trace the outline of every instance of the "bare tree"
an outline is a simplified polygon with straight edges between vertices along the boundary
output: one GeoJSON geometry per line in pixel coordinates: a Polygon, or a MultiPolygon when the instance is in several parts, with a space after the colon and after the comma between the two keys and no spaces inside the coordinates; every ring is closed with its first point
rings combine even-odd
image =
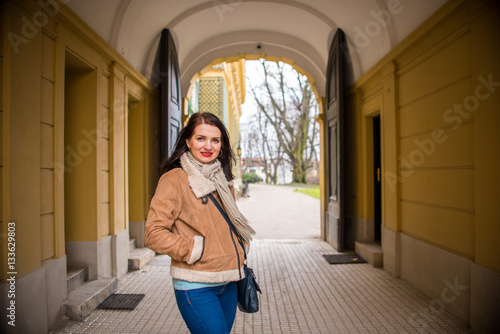
{"type": "Polygon", "coordinates": [[[270,123],[268,119],[264,117],[262,113],[258,112],[256,115],[258,127],[262,141],[261,146],[262,144],[262,156],[264,159],[264,165],[266,176],[266,183],[278,184],[278,175],[279,167],[282,165],[284,157],[283,155],[284,153],[281,146],[278,141],[277,141],[273,132],[273,128],[270,128],[270,123]]]}
{"type": "Polygon", "coordinates": [[[283,163],[284,158],[283,151],[275,137],[274,131],[269,122],[262,113],[258,112],[253,114],[249,122],[242,125],[245,129],[244,139],[243,143],[248,161],[250,163],[257,163],[253,157],[258,157],[258,163],[265,173],[265,182],[276,184],[278,183],[278,174],[279,168],[283,163]]]}
{"type": "MultiPolygon", "coordinates": [[[[284,63],[277,63],[261,60],[263,79],[262,84],[255,86],[250,83],[250,90],[260,112],[267,122],[258,122],[272,128],[278,145],[274,150],[269,147],[270,140],[263,135],[264,145],[268,145],[267,152],[281,152],[286,155],[293,169],[293,182],[305,183],[306,170],[311,166],[312,159],[316,158],[317,134],[316,123],[314,119],[317,113],[317,105],[313,94],[311,85],[303,76],[296,72],[294,77],[284,63]]],[[[265,129],[264,133],[268,133],[265,129]]]]}
{"type": "Polygon", "coordinates": [[[246,161],[245,166],[251,170],[254,166],[254,161],[255,157],[259,157],[261,154],[259,148],[259,144],[261,140],[259,133],[251,126],[245,133],[243,144],[246,154],[246,158],[245,156],[246,161]]]}

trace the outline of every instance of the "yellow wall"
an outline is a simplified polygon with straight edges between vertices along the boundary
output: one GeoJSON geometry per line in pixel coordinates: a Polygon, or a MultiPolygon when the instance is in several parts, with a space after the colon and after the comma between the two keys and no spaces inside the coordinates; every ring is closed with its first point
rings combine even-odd
{"type": "Polygon", "coordinates": [[[65,229],[65,241],[86,241],[97,240],[97,208],[96,204],[97,188],[96,150],[93,143],[89,138],[96,127],[96,105],[97,75],[96,70],[83,70],[68,72],[65,77],[65,97],[64,132],[65,166],[64,181],[65,229]]]}
{"type": "Polygon", "coordinates": [[[359,185],[353,177],[347,183],[356,190],[359,200],[351,200],[349,211],[364,218],[372,218],[373,212],[373,178],[370,170],[372,156],[370,120],[373,115],[380,113],[382,132],[383,209],[383,225],[391,230],[398,231],[471,259],[500,272],[500,261],[496,255],[500,253],[500,219],[498,207],[500,180],[498,173],[500,166],[500,138],[498,134],[500,95],[500,68],[498,61],[500,54],[500,43],[499,5],[493,1],[478,1],[473,3],[462,1],[450,1],[377,64],[352,87],[349,113],[358,116],[357,126],[351,140],[360,139],[356,149],[357,166],[359,185]],[[496,82],[485,86],[484,81],[496,82]]]}
{"type": "Polygon", "coordinates": [[[145,174],[144,152],[145,142],[146,136],[145,132],[146,128],[144,115],[141,111],[142,103],[137,101],[131,101],[129,104],[128,134],[129,142],[129,167],[129,187],[130,195],[129,199],[130,217],[131,221],[143,221],[145,218],[145,202],[148,197],[145,193],[144,184],[142,178],[137,177],[145,174]]]}
{"type": "Polygon", "coordinates": [[[56,224],[56,203],[55,199],[56,191],[55,185],[57,176],[54,164],[55,156],[55,127],[56,123],[54,110],[55,100],[55,73],[54,60],[55,41],[50,34],[42,33],[41,48],[42,48],[41,67],[41,94],[40,98],[41,102],[40,111],[40,140],[41,196],[41,257],[42,261],[64,253],[64,245],[60,243],[62,231],[56,224]]]}
{"type": "Polygon", "coordinates": [[[462,36],[457,34],[450,42],[435,45],[422,60],[402,58],[399,64],[399,135],[400,149],[399,153],[401,201],[401,231],[419,237],[472,258],[474,257],[474,212],[473,189],[474,166],[473,151],[473,115],[465,123],[454,129],[454,123],[446,121],[448,108],[461,101],[472,89],[470,59],[470,35],[464,31],[462,36]],[[405,160],[409,166],[402,166],[405,160]]]}
{"type": "Polygon", "coordinates": [[[496,83],[492,86],[481,90],[480,105],[474,112],[474,154],[475,164],[474,185],[475,193],[474,198],[476,223],[474,227],[475,236],[477,241],[475,245],[476,262],[480,264],[500,271],[500,244],[499,240],[500,232],[500,210],[498,205],[500,197],[500,179],[499,175],[500,167],[500,67],[500,6],[497,0],[495,5],[481,9],[476,2],[472,4],[473,8],[473,14],[478,13],[471,22],[472,76],[475,96],[477,87],[485,84],[479,77],[496,83]]]}
{"type": "MultiPolygon", "coordinates": [[[[109,193],[109,215],[105,214],[104,209],[101,215],[102,221],[101,236],[105,235],[106,231],[104,225],[108,226],[106,219],[112,219],[109,222],[109,231],[113,234],[117,234],[125,230],[128,226],[128,184],[127,173],[128,169],[127,158],[127,140],[128,104],[126,84],[126,70],[118,63],[112,61],[109,65],[110,74],[109,85],[109,95],[102,95],[110,98],[110,104],[109,119],[102,119],[107,121],[106,129],[109,134],[109,151],[103,153],[103,159],[109,158],[109,171],[108,182],[103,183],[109,193]]],[[[103,194],[103,191],[99,191],[98,194],[103,194]]],[[[104,198],[101,202],[105,202],[104,198]]]]}
{"type": "MultiPolygon", "coordinates": [[[[19,274],[26,273],[40,266],[41,258],[41,221],[40,217],[41,205],[40,187],[41,181],[40,154],[41,124],[40,102],[41,72],[41,60],[39,56],[41,50],[41,35],[39,34],[31,39],[29,43],[22,45],[23,49],[17,53],[11,48],[7,39],[2,37],[4,43],[3,58],[3,143],[3,186],[2,193],[4,204],[3,219],[3,254],[7,254],[6,244],[7,228],[6,222],[16,222],[16,269],[19,274]],[[33,59],[35,54],[39,55],[37,59],[33,59]]],[[[4,33],[21,31],[25,13],[8,3],[4,7],[3,17],[4,33]]],[[[4,273],[7,268],[3,257],[4,273]]]]}
{"type": "Polygon", "coordinates": [[[241,115],[241,104],[243,104],[245,100],[245,60],[241,58],[238,62],[228,63],[225,68],[225,78],[227,93],[227,124],[232,148],[234,156],[236,159],[236,163],[233,167],[233,173],[236,178],[241,178],[240,162],[237,153],[237,149],[240,144],[240,124],[239,120],[241,115]]]}
{"type": "MultiPolygon", "coordinates": [[[[148,108],[158,107],[153,103],[144,101],[152,85],[70,10],[62,4],[42,23],[29,30],[26,26],[41,9],[37,1],[21,1],[13,0],[0,3],[2,45],[0,49],[0,70],[1,86],[0,103],[1,153],[0,167],[2,240],[1,253],[6,254],[7,221],[16,221],[16,269],[19,278],[40,267],[44,261],[65,256],[65,241],[98,241],[106,236],[118,234],[128,228],[128,143],[127,139],[128,117],[128,95],[140,102],[138,112],[149,114],[148,108]]],[[[7,270],[5,256],[2,256],[2,276],[7,270]]]]}
{"type": "MultiPolygon", "coordinates": [[[[4,91],[4,52],[3,47],[0,47],[0,233],[5,234],[5,224],[8,224],[5,222],[4,207],[4,159],[4,149],[3,145],[9,130],[4,128],[4,91]]],[[[4,238],[0,238],[0,267],[2,270],[0,274],[0,280],[4,279],[4,265],[5,260],[4,251],[4,238]]],[[[0,36],[4,37],[4,24],[9,23],[5,19],[0,25],[0,36]]],[[[4,6],[0,4],[0,17],[4,17],[4,6]]]]}
{"type": "Polygon", "coordinates": [[[128,130],[129,182],[129,205],[130,221],[145,222],[149,208],[149,204],[151,199],[154,194],[159,176],[159,164],[160,156],[158,130],[159,132],[159,92],[156,90],[148,94],[146,98],[141,101],[131,98],[129,101],[128,130]]]}

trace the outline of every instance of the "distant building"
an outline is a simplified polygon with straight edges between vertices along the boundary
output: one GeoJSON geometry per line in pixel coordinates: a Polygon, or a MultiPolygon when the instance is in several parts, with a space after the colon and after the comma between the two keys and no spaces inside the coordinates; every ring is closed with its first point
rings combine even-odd
{"type": "MultiPolygon", "coordinates": [[[[237,150],[240,146],[240,125],[239,121],[241,114],[241,106],[245,101],[245,59],[238,60],[240,61],[229,63],[219,63],[210,68],[200,77],[196,81],[192,88],[188,105],[188,114],[189,116],[196,112],[209,112],[219,117],[227,128],[229,132],[231,144],[234,156],[238,158],[240,152],[237,150]]],[[[237,180],[235,185],[239,187],[241,177],[239,159],[238,159],[233,172],[237,180]]]]}

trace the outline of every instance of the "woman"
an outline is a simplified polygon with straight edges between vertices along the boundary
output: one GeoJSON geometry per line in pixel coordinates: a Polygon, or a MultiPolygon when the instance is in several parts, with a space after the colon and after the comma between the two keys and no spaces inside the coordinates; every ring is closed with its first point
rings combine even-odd
{"type": "Polygon", "coordinates": [[[145,228],[145,244],[157,253],[169,255],[172,259],[170,272],[172,279],[178,307],[191,333],[230,333],[235,317],[237,305],[237,291],[236,282],[244,277],[243,269],[244,253],[236,237],[215,205],[207,196],[211,192],[225,210],[247,249],[255,231],[249,225],[248,221],[237,209],[234,196],[232,166],[234,159],[227,130],[219,119],[211,113],[197,113],[191,117],[186,127],[180,132],[175,150],[171,157],[162,164],[162,174],[151,202],[145,228]]]}

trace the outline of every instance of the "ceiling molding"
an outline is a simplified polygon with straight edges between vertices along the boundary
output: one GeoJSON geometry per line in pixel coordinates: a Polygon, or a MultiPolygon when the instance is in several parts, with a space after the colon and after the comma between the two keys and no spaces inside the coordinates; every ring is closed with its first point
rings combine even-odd
{"type": "MultiPolygon", "coordinates": [[[[254,3],[258,2],[268,4],[272,3],[294,7],[307,12],[322,21],[333,29],[334,29],[338,26],[325,15],[317,10],[311,7],[295,1],[285,0],[241,0],[233,2],[235,3],[231,5],[222,3],[218,6],[235,6],[239,5],[243,3],[254,3]]],[[[207,9],[213,8],[217,6],[215,1],[210,0],[208,2],[198,5],[187,10],[180,14],[166,25],[166,28],[173,29],[178,24],[188,17],[207,9]]]]}
{"type": "Polygon", "coordinates": [[[133,0],[122,0],[122,1],[113,21],[111,33],[110,38],[110,45],[117,50],[118,50],[118,42],[119,36],[124,18],[133,0]]]}
{"type": "Polygon", "coordinates": [[[230,45],[215,50],[211,50],[199,58],[188,67],[181,71],[181,92],[185,97],[193,81],[202,74],[203,69],[215,62],[219,63],[223,61],[235,61],[239,59],[256,60],[260,58],[264,58],[273,61],[283,61],[293,66],[300,73],[307,76],[309,81],[315,84],[317,88],[317,96],[324,96],[325,92],[325,82],[324,71],[320,70],[308,59],[299,54],[293,49],[284,48],[280,46],[269,46],[265,48],[266,53],[260,53],[252,52],[250,48],[248,53],[241,53],[242,44],[230,45]]]}

